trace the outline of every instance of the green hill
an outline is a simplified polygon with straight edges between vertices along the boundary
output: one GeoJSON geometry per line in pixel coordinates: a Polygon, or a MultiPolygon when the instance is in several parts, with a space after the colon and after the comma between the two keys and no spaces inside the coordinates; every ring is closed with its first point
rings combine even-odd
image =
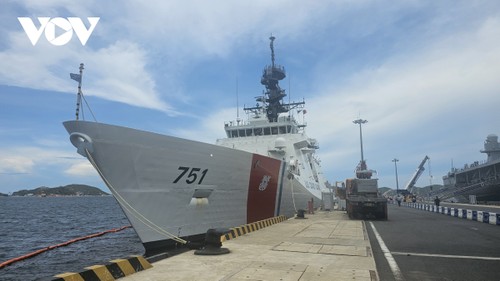
{"type": "Polygon", "coordinates": [[[109,195],[108,193],[104,192],[98,188],[86,185],[76,184],[72,184],[64,186],[49,188],[51,187],[39,187],[34,189],[28,190],[22,190],[12,193],[12,196],[96,196],[109,195]]]}
{"type": "MultiPolygon", "coordinates": [[[[425,197],[429,195],[432,191],[435,191],[440,189],[444,187],[443,186],[438,184],[433,184],[431,188],[430,184],[429,186],[421,187],[414,187],[412,192],[419,197],[425,197]]],[[[385,194],[388,196],[394,196],[396,195],[396,191],[397,190],[386,187],[382,187],[378,189],[381,194],[385,194]]],[[[406,189],[401,189],[399,190],[404,190],[406,193],[406,189]]]]}

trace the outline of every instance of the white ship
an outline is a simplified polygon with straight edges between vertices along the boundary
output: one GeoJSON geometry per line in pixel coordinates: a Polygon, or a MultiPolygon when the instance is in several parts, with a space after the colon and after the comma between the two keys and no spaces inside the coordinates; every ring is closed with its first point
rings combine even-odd
{"type": "MultiPolygon", "coordinates": [[[[274,37],[270,37],[272,64],[265,67],[261,81],[266,89],[255,107],[244,108],[249,117],[247,121],[227,122],[224,127],[228,138],[218,139],[216,145],[118,126],[80,120],[76,120],[63,123],[70,136],[71,143],[78,149],[78,153],[87,158],[98,172],[118,202],[146,248],[146,255],[152,255],[187,242],[202,239],[209,228],[229,228],[281,215],[292,217],[300,209],[307,209],[309,201],[313,201],[314,207],[319,207],[323,194],[329,194],[319,161],[314,154],[318,146],[317,141],[306,136],[303,125],[294,118],[304,109],[305,102],[283,103],[285,92],[277,83],[286,77],[284,68],[274,63],[274,37]]],[[[73,79],[81,82],[82,64],[79,75],[71,74],[73,79]]]]}

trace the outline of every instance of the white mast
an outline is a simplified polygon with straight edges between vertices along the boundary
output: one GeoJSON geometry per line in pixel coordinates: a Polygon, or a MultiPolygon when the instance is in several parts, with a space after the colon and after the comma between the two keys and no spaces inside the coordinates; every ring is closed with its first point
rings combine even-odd
{"type": "Polygon", "coordinates": [[[82,77],[84,66],[83,62],[82,64],[81,62],[79,69],[79,74],[70,73],[70,78],[78,82],[79,82],[78,87],[77,99],[76,110],[76,120],[79,120],[79,111],[81,106],[82,98],[81,86],[82,82],[82,77]]]}

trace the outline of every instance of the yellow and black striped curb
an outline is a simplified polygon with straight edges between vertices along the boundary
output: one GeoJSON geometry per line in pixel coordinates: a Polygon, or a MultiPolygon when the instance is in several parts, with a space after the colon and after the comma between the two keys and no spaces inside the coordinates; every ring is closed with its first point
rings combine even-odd
{"type": "Polygon", "coordinates": [[[280,216],[274,217],[267,219],[263,220],[233,228],[230,229],[230,232],[222,236],[221,237],[221,242],[222,242],[233,239],[237,237],[269,226],[278,223],[285,221],[287,219],[286,216],[280,216]]]}
{"type": "Polygon", "coordinates": [[[152,266],[143,256],[133,256],[127,259],[118,259],[110,261],[110,263],[106,265],[96,265],[84,268],[87,270],[78,273],[69,272],[56,275],[54,281],[112,281],[152,267],[152,266]]]}

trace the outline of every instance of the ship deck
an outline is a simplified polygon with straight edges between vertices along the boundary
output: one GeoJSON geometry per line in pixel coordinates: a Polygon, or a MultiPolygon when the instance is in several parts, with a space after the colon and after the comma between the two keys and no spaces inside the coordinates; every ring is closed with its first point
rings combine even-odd
{"type": "Polygon", "coordinates": [[[318,212],[314,214],[307,214],[305,219],[291,219],[235,238],[224,242],[222,247],[230,250],[229,254],[210,256],[196,255],[191,251],[155,262],[152,268],[119,279],[127,281],[142,280],[318,280],[378,280],[376,266],[364,222],[360,220],[349,220],[345,212],[334,211],[332,212],[318,212]]]}

